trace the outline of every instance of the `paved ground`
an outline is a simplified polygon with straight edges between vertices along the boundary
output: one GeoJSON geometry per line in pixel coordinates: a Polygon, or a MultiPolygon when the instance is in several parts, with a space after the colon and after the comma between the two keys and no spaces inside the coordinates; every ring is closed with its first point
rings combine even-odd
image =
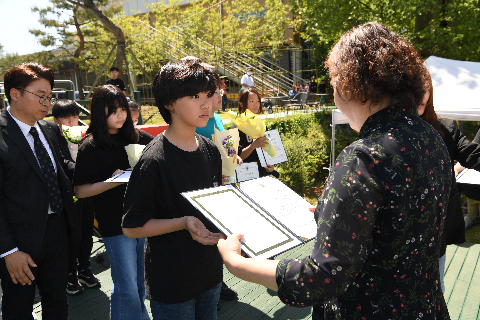
{"type": "MultiPolygon", "coordinates": [[[[447,247],[446,271],[445,280],[446,289],[445,296],[452,320],[480,320],[480,244],[465,243],[461,245],[451,245],[447,247]]],[[[280,302],[275,292],[268,290],[264,287],[243,281],[230,274],[228,270],[224,269],[224,279],[227,284],[239,293],[239,301],[221,301],[221,308],[217,318],[222,320],[231,319],[240,320],[247,319],[251,320],[262,319],[311,319],[311,308],[298,308],[288,307],[280,302]]],[[[69,320],[88,320],[92,319],[105,320],[109,319],[109,300],[112,283],[110,276],[109,263],[108,258],[105,253],[101,255],[106,259],[102,262],[95,262],[95,250],[103,250],[102,243],[98,242],[98,238],[94,238],[95,242],[92,257],[92,271],[102,280],[101,288],[87,289],[83,294],[76,296],[69,296],[69,320]]],[[[311,250],[313,241],[282,254],[277,258],[299,258],[308,254],[311,250]]],[[[35,306],[35,312],[41,320],[41,307],[38,302],[35,306]]]]}

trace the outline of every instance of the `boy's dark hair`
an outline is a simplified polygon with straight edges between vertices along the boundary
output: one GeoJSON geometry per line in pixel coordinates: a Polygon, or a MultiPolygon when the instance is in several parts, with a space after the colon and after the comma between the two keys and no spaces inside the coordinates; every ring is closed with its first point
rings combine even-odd
{"type": "Polygon", "coordinates": [[[135,100],[130,100],[128,103],[128,105],[130,109],[131,112],[137,111],[141,111],[140,110],[141,107],[140,107],[135,100]]]}
{"type": "Polygon", "coordinates": [[[56,119],[61,118],[67,118],[73,116],[79,116],[80,112],[78,105],[74,101],[70,100],[59,100],[53,105],[52,110],[52,114],[56,119]]]}
{"type": "Polygon", "coordinates": [[[93,94],[90,106],[91,114],[91,121],[86,136],[91,133],[92,134],[96,145],[101,147],[106,146],[112,146],[116,144],[109,134],[107,123],[107,118],[119,108],[125,109],[127,112],[127,118],[121,129],[119,129],[119,133],[127,142],[132,143],[138,142],[138,134],[134,127],[129,107],[125,96],[122,91],[113,85],[103,85],[95,90],[93,94]],[[105,111],[107,107],[107,116],[105,111]]]}
{"type": "Polygon", "coordinates": [[[260,108],[258,112],[259,114],[263,113],[263,103],[261,103],[261,99],[260,95],[256,89],[254,88],[249,87],[247,88],[242,90],[239,95],[239,101],[238,105],[239,113],[243,113],[247,110],[248,104],[248,96],[250,92],[251,92],[257,95],[260,103],[260,108]]]}
{"type": "Polygon", "coordinates": [[[171,124],[171,116],[170,112],[166,107],[171,105],[177,100],[187,96],[192,96],[202,92],[207,92],[209,97],[213,95],[219,83],[218,75],[214,71],[210,70],[197,61],[193,60],[179,60],[181,61],[170,62],[161,68],[156,75],[153,81],[152,89],[155,99],[156,104],[163,118],[167,124],[171,124]]]}
{"type": "MultiPolygon", "coordinates": [[[[35,81],[40,79],[44,79],[48,81],[53,89],[54,85],[54,70],[37,63],[31,62],[29,63],[22,63],[7,71],[4,77],[4,82],[5,94],[9,103],[11,103],[10,89],[15,88],[19,88],[24,89],[31,83],[35,81]]],[[[23,97],[24,92],[21,90],[21,94],[23,97]]]]}
{"type": "Polygon", "coordinates": [[[118,68],[114,66],[110,68],[110,72],[114,71],[118,71],[119,73],[119,68],[118,68]]]}

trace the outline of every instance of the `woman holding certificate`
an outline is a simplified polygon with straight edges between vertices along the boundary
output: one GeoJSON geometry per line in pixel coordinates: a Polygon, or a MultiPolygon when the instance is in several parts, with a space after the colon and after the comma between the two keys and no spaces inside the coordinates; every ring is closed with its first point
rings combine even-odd
{"type": "Polygon", "coordinates": [[[326,62],[334,92],[335,103],[348,120],[351,127],[360,133],[358,139],[340,153],[330,174],[316,208],[317,237],[310,255],[300,260],[263,260],[245,259],[240,254],[241,234],[234,234],[226,240],[220,240],[218,246],[226,266],[235,275],[245,280],[258,283],[278,291],[278,296],[285,304],[293,306],[313,306],[313,319],[449,319],[448,312],[439,283],[439,269],[438,262],[446,208],[452,182],[452,169],[447,149],[437,131],[418,116],[417,108],[428,94],[427,71],[419,54],[409,43],[383,25],[376,23],[367,23],[349,30],[332,49],[326,62]]]}

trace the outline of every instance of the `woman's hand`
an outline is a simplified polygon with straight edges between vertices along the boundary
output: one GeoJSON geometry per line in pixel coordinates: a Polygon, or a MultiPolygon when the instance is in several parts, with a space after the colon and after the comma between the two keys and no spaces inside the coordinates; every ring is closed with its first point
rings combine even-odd
{"type": "Polygon", "coordinates": [[[237,163],[238,165],[242,165],[243,163],[243,161],[241,157],[237,155],[237,163]]]}
{"type": "Polygon", "coordinates": [[[267,164],[266,168],[265,166],[264,168],[265,168],[268,173],[269,171],[269,173],[274,171],[275,169],[276,168],[272,165],[267,164]]]}
{"type": "Polygon", "coordinates": [[[212,245],[217,244],[218,240],[221,238],[222,234],[220,233],[213,233],[209,231],[199,219],[193,216],[187,216],[185,222],[185,229],[189,231],[192,237],[192,239],[204,245],[212,245]]]}
{"type": "Polygon", "coordinates": [[[226,239],[219,239],[217,246],[225,264],[231,264],[234,259],[239,258],[244,259],[241,255],[241,245],[240,243],[245,235],[239,233],[235,233],[230,236],[226,239]]]}
{"type": "Polygon", "coordinates": [[[267,137],[261,137],[257,139],[252,143],[252,146],[255,148],[261,148],[268,145],[269,142],[267,137]]]}

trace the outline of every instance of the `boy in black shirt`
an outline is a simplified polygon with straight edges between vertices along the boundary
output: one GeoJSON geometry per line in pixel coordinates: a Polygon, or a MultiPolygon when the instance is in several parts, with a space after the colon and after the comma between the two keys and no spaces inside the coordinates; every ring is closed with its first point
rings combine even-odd
{"type": "Polygon", "coordinates": [[[209,139],[195,133],[196,127],[206,127],[212,106],[210,97],[214,94],[217,85],[213,72],[194,60],[186,60],[175,62],[170,62],[158,72],[153,82],[153,91],[158,108],[164,119],[169,125],[166,131],[155,138],[145,149],[139,161],[134,168],[126,191],[124,203],[123,232],[127,237],[147,237],[145,248],[145,284],[147,297],[151,300],[152,319],[216,319],[217,307],[223,274],[223,263],[216,246],[221,235],[216,227],[211,223],[181,195],[181,192],[196,190],[220,185],[222,181],[222,168],[220,152],[209,139]]]}
{"type": "Polygon", "coordinates": [[[126,88],[124,83],[123,80],[119,79],[118,77],[119,73],[119,69],[116,67],[111,67],[110,69],[110,73],[112,77],[111,79],[107,80],[106,84],[110,84],[115,86],[119,88],[125,95],[126,92],[126,88]]]}
{"type": "MultiPolygon", "coordinates": [[[[69,242],[68,269],[68,281],[66,290],[68,294],[73,295],[83,293],[83,289],[79,282],[89,288],[98,286],[100,282],[93,274],[89,267],[90,265],[90,256],[93,246],[93,234],[94,212],[93,203],[91,198],[79,199],[75,202],[75,209],[81,230],[81,236],[79,246],[75,246],[69,242]]],[[[54,122],[59,125],[62,136],[57,138],[61,151],[65,158],[75,162],[70,153],[67,140],[63,135],[62,126],[67,126],[71,127],[78,126],[80,110],[76,102],[69,100],[59,100],[52,108],[52,114],[54,118],[54,122]]]]}

